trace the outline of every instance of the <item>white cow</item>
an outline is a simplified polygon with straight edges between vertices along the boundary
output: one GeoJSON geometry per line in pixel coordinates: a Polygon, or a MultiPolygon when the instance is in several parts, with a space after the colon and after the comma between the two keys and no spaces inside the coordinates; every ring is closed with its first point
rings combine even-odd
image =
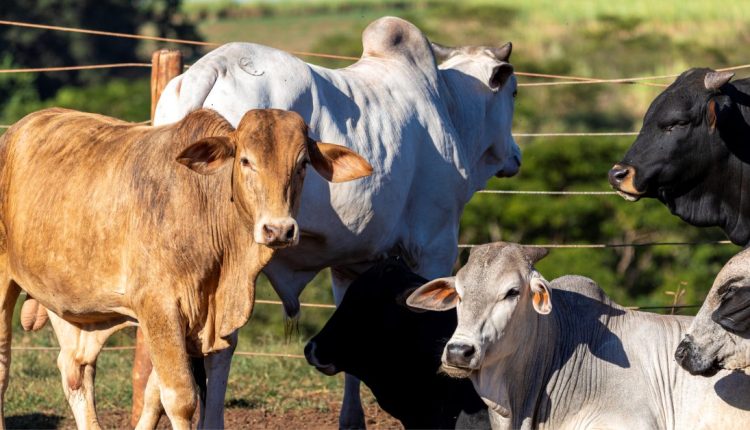
{"type": "Polygon", "coordinates": [[[566,276],[547,282],[532,266],[546,254],[546,250],[504,243],[494,243],[475,248],[465,266],[453,277],[436,279],[417,289],[406,301],[409,306],[440,311],[457,307],[458,324],[455,332],[446,345],[442,359],[444,371],[453,377],[469,377],[489,409],[493,429],[702,429],[741,430],[750,427],[750,376],[723,370],[708,378],[692,376],[674,361],[673,352],[693,319],[685,316],[659,315],[627,310],[611,301],[592,280],[578,276],[566,276]]]}
{"type": "MultiPolygon", "coordinates": [[[[466,203],[493,176],[512,176],[519,170],[521,155],[510,131],[517,84],[509,60],[511,44],[499,48],[481,47],[446,48],[434,45],[443,62],[438,69],[430,43],[416,26],[399,18],[387,17],[374,21],[363,32],[363,58],[349,67],[333,70],[308,64],[285,52],[251,43],[230,43],[212,51],[167,85],[156,109],[155,124],[171,123],[202,107],[215,109],[235,125],[249,108],[272,107],[297,111],[309,125],[314,138],[340,143],[362,154],[374,167],[373,175],[354,184],[329,184],[313,173],[305,182],[300,211],[302,238],[296,250],[280,253],[264,271],[282,300],[287,316],[298,316],[300,291],[322,268],[333,267],[334,296],[338,302],[354,277],[386,254],[397,253],[419,274],[430,279],[448,274],[457,256],[459,218],[466,203]]],[[[223,399],[231,351],[205,360],[209,384],[205,426],[216,427],[223,425],[223,399]]],[[[359,399],[359,382],[348,377],[340,425],[364,427],[364,418],[359,399]]]]}

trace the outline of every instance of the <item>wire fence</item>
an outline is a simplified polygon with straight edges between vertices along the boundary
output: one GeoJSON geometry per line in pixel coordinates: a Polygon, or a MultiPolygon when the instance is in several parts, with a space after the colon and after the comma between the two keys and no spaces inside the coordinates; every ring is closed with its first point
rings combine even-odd
{"type": "MultiPolygon", "coordinates": [[[[530,87],[594,84],[636,84],[663,88],[668,85],[651,81],[676,78],[680,74],[673,74],[610,79],[516,71],[516,75],[534,79],[541,78],[556,80],[541,82],[522,82],[517,85],[530,87]]],[[[0,25],[86,34],[90,35],[145,40],[159,42],[214,47],[218,47],[220,43],[123,33],[39,24],[5,20],[0,20],[0,25]]],[[[665,246],[729,245],[730,241],[682,242],[607,243],[599,244],[530,244],[525,246],[563,249],[612,248],[665,246]]],[[[38,73],[115,68],[151,68],[151,63],[121,63],[51,67],[0,69],[0,74],[17,73],[38,73]]],[[[617,192],[611,191],[482,190],[477,193],[498,195],[559,196],[616,196],[617,192]]],[[[624,131],[622,132],[555,132],[533,133],[512,133],[517,138],[637,136],[638,131],[624,131]]],[[[236,356],[304,359],[303,355],[294,354],[242,351],[234,351],[236,356]]],[[[358,57],[299,51],[287,51],[293,55],[351,61],[358,61],[358,57]]],[[[701,305],[649,306],[642,307],[632,306],[626,308],[630,310],[670,310],[696,308],[701,305]]],[[[22,346],[15,346],[12,351],[59,351],[58,347],[22,346]]],[[[329,309],[335,309],[335,305],[318,303],[301,303],[301,307],[329,309]]],[[[127,351],[135,349],[134,346],[103,347],[104,351],[127,351]]],[[[282,305],[282,301],[258,299],[254,303],[266,305],[282,305]]],[[[750,68],[749,64],[716,69],[720,71],[738,70],[750,68]]],[[[480,245],[474,244],[458,244],[459,249],[469,249],[480,245]]],[[[9,129],[12,125],[0,125],[0,129],[9,129]]],[[[143,121],[136,124],[150,124],[151,121],[143,121]]]]}

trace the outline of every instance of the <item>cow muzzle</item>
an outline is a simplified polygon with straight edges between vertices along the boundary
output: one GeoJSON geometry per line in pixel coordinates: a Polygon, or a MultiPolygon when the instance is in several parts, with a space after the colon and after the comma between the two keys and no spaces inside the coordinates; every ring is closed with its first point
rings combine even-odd
{"type": "Polygon", "coordinates": [[[291,217],[284,218],[262,219],[256,226],[254,234],[255,242],[277,249],[296,245],[299,241],[299,228],[297,222],[291,217]]]}
{"type": "Polygon", "coordinates": [[[317,346],[314,340],[310,340],[306,345],[304,349],[304,353],[305,357],[309,364],[316,368],[320,372],[328,376],[334,375],[340,371],[334,364],[322,364],[319,358],[316,353],[317,346]]]}
{"type": "Polygon", "coordinates": [[[477,359],[477,350],[475,346],[467,342],[453,341],[446,345],[443,356],[441,371],[452,377],[463,378],[470,376],[471,373],[479,367],[476,365],[477,359]]]}
{"type": "Polygon", "coordinates": [[[722,368],[716,359],[707,359],[699,354],[693,342],[692,336],[688,334],[684,338],[680,343],[675,352],[675,359],[679,365],[693,375],[712,376],[722,368]]]}
{"type": "Polygon", "coordinates": [[[499,178],[506,177],[510,177],[514,176],[519,172],[521,164],[521,158],[520,153],[514,153],[505,163],[502,169],[494,175],[499,178]]]}
{"type": "Polygon", "coordinates": [[[608,176],[610,184],[620,196],[629,201],[636,202],[643,194],[643,192],[637,190],[633,182],[635,178],[636,172],[635,168],[631,166],[624,166],[616,163],[610,170],[608,176]]]}

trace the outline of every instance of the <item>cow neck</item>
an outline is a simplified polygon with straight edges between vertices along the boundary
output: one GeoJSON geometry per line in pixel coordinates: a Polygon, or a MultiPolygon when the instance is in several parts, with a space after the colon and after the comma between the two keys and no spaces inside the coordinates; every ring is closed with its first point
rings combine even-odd
{"type": "Polygon", "coordinates": [[[728,169],[721,171],[717,171],[716,177],[721,178],[721,183],[714,184],[713,190],[722,190],[721,205],[721,212],[723,220],[722,228],[734,243],[746,245],[750,242],[750,199],[744,195],[750,191],[750,125],[750,98],[745,92],[744,84],[736,81],[735,85],[730,85],[726,90],[727,95],[732,99],[735,108],[725,114],[724,125],[718,129],[720,144],[725,145],[729,152],[728,169]],[[735,172],[736,178],[731,178],[728,182],[726,176],[727,172],[735,172]],[[726,186],[727,183],[739,184],[738,187],[726,186]]]}
{"type": "Polygon", "coordinates": [[[557,355],[553,348],[560,336],[559,321],[554,315],[541,316],[531,308],[530,300],[518,304],[523,307],[524,315],[514,314],[511,323],[516,323],[504,334],[513,344],[512,353],[496,362],[485,362],[473,381],[476,389],[485,402],[489,399],[488,407],[503,415],[508,412],[512,423],[512,428],[518,428],[530,420],[537,422],[537,412],[543,404],[545,389],[549,380],[557,355]]]}
{"type": "MultiPolygon", "coordinates": [[[[455,93],[456,89],[461,87],[460,83],[461,79],[466,79],[466,75],[456,70],[450,69],[439,69],[437,74],[439,98],[442,99],[451,123],[442,125],[449,128],[448,132],[444,134],[444,139],[451,139],[452,142],[444,141],[442,145],[455,147],[454,163],[463,179],[467,180],[465,193],[468,197],[478,188],[472,176],[476,176],[475,168],[481,156],[481,152],[473,151],[479,142],[482,127],[465,127],[464,124],[483,124],[485,114],[484,110],[485,102],[481,100],[476,100],[469,92],[455,93]]],[[[489,174],[486,178],[481,178],[479,188],[493,174],[489,174]]]]}

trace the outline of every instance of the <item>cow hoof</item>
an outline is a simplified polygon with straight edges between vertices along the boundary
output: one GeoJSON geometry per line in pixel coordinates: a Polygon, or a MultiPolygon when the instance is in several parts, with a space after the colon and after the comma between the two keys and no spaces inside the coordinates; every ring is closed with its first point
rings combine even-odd
{"type": "Polygon", "coordinates": [[[360,407],[358,410],[347,413],[343,410],[339,418],[339,430],[366,429],[365,419],[363,410],[360,407]]]}

